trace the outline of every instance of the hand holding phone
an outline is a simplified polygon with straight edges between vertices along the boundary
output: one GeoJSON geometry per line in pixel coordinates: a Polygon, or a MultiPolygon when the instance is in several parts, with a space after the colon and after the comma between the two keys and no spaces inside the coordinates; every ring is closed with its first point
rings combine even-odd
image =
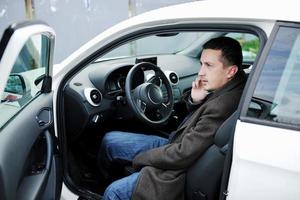
{"type": "Polygon", "coordinates": [[[204,89],[204,85],[203,80],[202,82],[200,76],[197,76],[197,77],[192,83],[191,97],[193,102],[196,103],[200,102],[208,95],[208,91],[204,89]]]}

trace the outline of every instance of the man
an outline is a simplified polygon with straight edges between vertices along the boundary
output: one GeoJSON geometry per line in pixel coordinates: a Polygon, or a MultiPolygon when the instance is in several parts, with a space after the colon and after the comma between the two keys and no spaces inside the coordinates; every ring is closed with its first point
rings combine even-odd
{"type": "Polygon", "coordinates": [[[106,190],[102,199],[106,199],[161,200],[171,200],[184,199],[184,190],[186,170],[190,167],[213,142],[214,136],[218,128],[237,108],[245,82],[245,73],[241,70],[242,60],[242,52],[241,47],[236,40],[226,37],[220,37],[212,39],[204,44],[200,60],[201,68],[195,81],[193,81],[191,93],[188,101],[195,109],[191,116],[173,133],[169,139],[156,136],[138,134],[114,131],[106,134],[102,142],[99,157],[101,165],[101,169],[111,167],[113,162],[120,161],[125,161],[132,162],[133,166],[137,171],[129,176],[113,182],[106,190]]]}

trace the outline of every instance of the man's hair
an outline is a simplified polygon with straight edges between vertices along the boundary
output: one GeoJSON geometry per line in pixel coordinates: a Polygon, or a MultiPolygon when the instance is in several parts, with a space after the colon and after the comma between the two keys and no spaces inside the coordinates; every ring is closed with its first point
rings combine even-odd
{"type": "Polygon", "coordinates": [[[238,41],[229,37],[216,37],[218,38],[214,38],[208,41],[203,45],[203,49],[221,50],[222,54],[222,61],[225,66],[237,65],[239,70],[242,68],[242,60],[243,58],[242,54],[242,50],[241,46],[238,41]]]}

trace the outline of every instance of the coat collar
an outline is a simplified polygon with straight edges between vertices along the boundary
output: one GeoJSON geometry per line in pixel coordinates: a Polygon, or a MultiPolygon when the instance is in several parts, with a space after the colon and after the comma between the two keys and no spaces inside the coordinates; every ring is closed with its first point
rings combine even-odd
{"type": "Polygon", "coordinates": [[[221,88],[214,91],[210,93],[206,100],[206,102],[207,102],[229,91],[238,87],[244,86],[244,85],[246,81],[246,76],[244,72],[245,71],[238,71],[238,72],[234,77],[234,78],[227,83],[221,88]]]}
{"type": "MultiPolygon", "coordinates": [[[[229,91],[239,87],[242,89],[244,86],[247,79],[245,74],[243,71],[239,71],[232,80],[231,80],[221,88],[210,93],[206,98],[203,104],[201,105],[205,104],[215,98],[229,91]]],[[[177,133],[181,130],[187,127],[188,123],[185,123],[176,131],[177,133]]],[[[192,115],[191,117],[198,114],[196,113],[200,111],[198,108],[192,115]]]]}
{"type": "MultiPolygon", "coordinates": [[[[243,88],[247,79],[245,74],[244,71],[239,71],[232,80],[231,80],[221,88],[212,92],[207,96],[202,105],[223,94],[226,92],[227,92],[238,87],[243,88]]],[[[182,130],[187,127],[188,123],[184,123],[182,126],[177,129],[176,134],[177,134],[182,130]]],[[[195,114],[200,111],[198,108],[190,117],[191,117],[198,114],[195,114]]]]}

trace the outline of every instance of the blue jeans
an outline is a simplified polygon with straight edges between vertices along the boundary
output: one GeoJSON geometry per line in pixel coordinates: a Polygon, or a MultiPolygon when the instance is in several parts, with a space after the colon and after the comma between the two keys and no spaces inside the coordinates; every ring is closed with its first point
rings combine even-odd
{"type": "MultiPolygon", "coordinates": [[[[168,143],[168,139],[156,136],[116,131],[114,131],[106,134],[103,138],[99,154],[100,164],[105,165],[100,168],[109,169],[112,162],[116,160],[128,162],[131,162],[136,155],[142,152],[155,148],[162,146],[168,143]]],[[[136,184],[139,174],[139,172],[136,172],[128,176],[113,182],[108,186],[104,193],[103,200],[125,200],[130,199],[136,184]]]]}

